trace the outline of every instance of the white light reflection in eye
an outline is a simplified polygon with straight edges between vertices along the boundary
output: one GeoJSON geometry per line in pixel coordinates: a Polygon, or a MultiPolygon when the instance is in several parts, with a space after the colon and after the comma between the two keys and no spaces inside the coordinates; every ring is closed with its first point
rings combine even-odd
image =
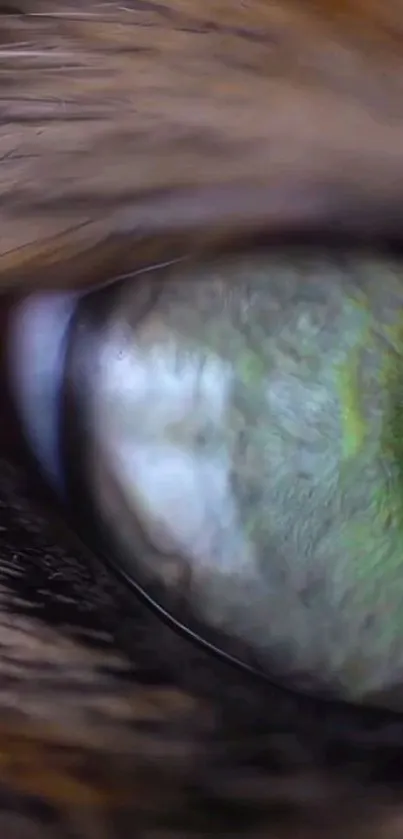
{"type": "MultiPolygon", "coordinates": [[[[187,347],[181,344],[180,336],[164,332],[163,324],[138,327],[137,336],[118,322],[104,337],[103,346],[99,353],[91,427],[94,435],[99,437],[99,449],[108,462],[129,503],[143,522],[155,547],[190,557],[199,569],[210,567],[233,573],[251,565],[250,546],[243,536],[231,485],[232,455],[225,440],[233,376],[231,365],[212,353],[187,347]]],[[[98,466],[94,461],[93,474],[98,466]]]]}
{"type": "Polygon", "coordinates": [[[8,345],[8,363],[13,396],[19,413],[23,431],[32,450],[49,479],[59,490],[63,489],[64,481],[59,452],[59,408],[66,347],[66,338],[69,324],[75,308],[78,295],[74,293],[66,293],[54,292],[27,297],[17,306],[12,315],[8,345]]]}

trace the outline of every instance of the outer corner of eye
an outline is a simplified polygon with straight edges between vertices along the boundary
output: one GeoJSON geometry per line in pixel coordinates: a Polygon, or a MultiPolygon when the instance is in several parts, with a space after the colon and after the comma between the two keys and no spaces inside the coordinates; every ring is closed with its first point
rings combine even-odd
{"type": "Polygon", "coordinates": [[[9,314],[6,344],[6,371],[12,400],[20,427],[30,449],[48,480],[59,492],[63,487],[63,473],[60,460],[58,434],[58,421],[68,328],[76,306],[77,294],[73,292],[47,292],[30,294],[13,305],[9,314]]]}

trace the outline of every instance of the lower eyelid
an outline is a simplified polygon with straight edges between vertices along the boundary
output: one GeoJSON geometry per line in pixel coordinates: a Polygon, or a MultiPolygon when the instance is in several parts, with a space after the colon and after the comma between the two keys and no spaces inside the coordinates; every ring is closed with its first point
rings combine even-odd
{"type": "Polygon", "coordinates": [[[58,440],[58,424],[59,398],[65,357],[67,332],[79,294],[72,292],[31,295],[17,305],[10,318],[7,352],[7,364],[10,374],[12,396],[25,434],[34,454],[40,463],[48,478],[59,490],[63,490],[63,471],[60,464],[58,440]]]}

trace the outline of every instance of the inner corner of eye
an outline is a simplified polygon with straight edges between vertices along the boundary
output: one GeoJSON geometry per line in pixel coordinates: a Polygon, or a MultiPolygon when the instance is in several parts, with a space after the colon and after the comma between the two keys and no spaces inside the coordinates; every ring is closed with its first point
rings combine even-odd
{"type": "Polygon", "coordinates": [[[76,306],[76,293],[54,292],[30,295],[15,305],[10,316],[7,340],[7,364],[11,395],[22,432],[31,451],[49,480],[60,491],[63,486],[63,473],[60,461],[58,433],[59,404],[65,359],[67,330],[76,306]]]}

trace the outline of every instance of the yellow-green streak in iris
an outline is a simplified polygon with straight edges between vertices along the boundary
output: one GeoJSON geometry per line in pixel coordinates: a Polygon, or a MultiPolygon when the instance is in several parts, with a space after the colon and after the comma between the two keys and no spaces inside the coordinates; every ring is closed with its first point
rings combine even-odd
{"type": "Polygon", "coordinates": [[[364,302],[356,300],[348,301],[360,315],[364,312],[365,320],[355,345],[351,348],[343,362],[338,365],[337,379],[341,409],[342,441],[342,454],[343,460],[348,460],[356,456],[364,445],[367,432],[366,422],[360,401],[360,364],[362,353],[367,345],[370,335],[369,312],[364,302]]]}
{"type": "Polygon", "coordinates": [[[378,378],[379,392],[384,394],[384,403],[382,428],[375,446],[366,444],[365,450],[360,453],[359,460],[352,467],[355,472],[361,467],[365,481],[365,466],[378,459],[377,477],[373,476],[374,483],[369,485],[369,503],[361,521],[347,526],[345,535],[348,554],[356,559],[351,565],[356,583],[360,582],[359,593],[361,604],[365,604],[368,611],[379,612],[381,600],[385,601],[385,619],[382,623],[382,630],[378,639],[379,644],[387,644],[402,631],[402,611],[397,606],[402,596],[403,546],[403,388],[402,371],[403,349],[403,324],[401,316],[395,327],[387,327],[382,330],[388,339],[387,344],[380,336],[372,335],[382,360],[378,378]]]}
{"type": "Polygon", "coordinates": [[[356,347],[349,353],[347,358],[340,367],[338,373],[338,381],[341,404],[342,442],[342,455],[344,460],[355,457],[364,444],[366,433],[366,425],[359,400],[359,362],[362,348],[356,347]]]}

